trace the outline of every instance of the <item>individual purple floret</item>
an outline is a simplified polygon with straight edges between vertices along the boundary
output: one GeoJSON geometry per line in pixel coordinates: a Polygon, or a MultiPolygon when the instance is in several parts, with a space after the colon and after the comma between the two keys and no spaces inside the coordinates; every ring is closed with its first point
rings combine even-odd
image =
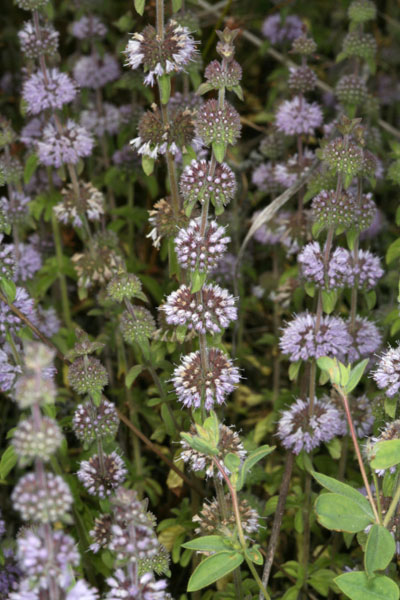
{"type": "Polygon", "coordinates": [[[48,69],[46,76],[40,71],[31,75],[23,84],[22,96],[27,105],[27,112],[31,114],[37,114],[47,109],[61,109],[64,104],[71,102],[75,98],[77,91],[76,85],[66,73],[60,72],[57,68],[48,69]]]}
{"type": "Polygon", "coordinates": [[[342,427],[342,420],[338,411],[331,402],[319,400],[314,398],[313,410],[311,416],[309,413],[309,399],[306,401],[299,399],[288,409],[283,412],[278,424],[278,428],[277,435],[286,449],[291,451],[295,454],[299,454],[303,448],[306,452],[310,452],[324,442],[329,442],[332,438],[341,433],[342,427]]]}
{"type": "Polygon", "coordinates": [[[262,25],[262,34],[273,44],[279,44],[285,41],[291,41],[301,36],[303,32],[303,24],[300,18],[295,15],[289,15],[282,23],[282,16],[278,13],[273,15],[272,15],[265,19],[262,25]]]}
{"type": "Polygon", "coordinates": [[[327,356],[333,357],[338,356],[348,351],[351,341],[346,324],[341,318],[328,315],[322,317],[320,322],[319,331],[315,334],[316,317],[307,312],[297,315],[284,329],[279,344],[283,354],[289,355],[289,360],[294,362],[300,359],[305,360],[327,356]]]}
{"type": "Polygon", "coordinates": [[[348,348],[347,362],[353,363],[365,358],[372,358],[374,354],[378,349],[382,342],[382,336],[375,324],[364,317],[357,316],[355,320],[353,334],[351,331],[351,319],[347,320],[348,329],[353,341],[352,345],[348,348]]]}
{"type": "Polygon", "coordinates": [[[89,156],[92,151],[94,143],[92,136],[82,127],[69,118],[63,130],[62,136],[53,125],[49,123],[45,128],[43,134],[43,139],[37,143],[37,148],[40,161],[42,165],[59,167],[64,164],[76,164],[80,158],[89,156]]]}
{"type": "Polygon", "coordinates": [[[316,102],[309,103],[303,98],[299,96],[295,96],[292,100],[285,100],[279,107],[276,114],[276,125],[277,129],[287,135],[302,135],[300,134],[314,135],[315,129],[321,126],[322,122],[322,112],[320,107],[316,102]]]}
{"type": "Polygon", "coordinates": [[[97,54],[93,54],[81,57],[74,66],[73,73],[75,79],[81,87],[87,87],[96,90],[115,80],[119,77],[120,73],[119,65],[115,58],[111,55],[106,53],[102,57],[97,54]]]}
{"type": "Polygon", "coordinates": [[[381,357],[376,370],[373,375],[373,377],[380,389],[384,389],[387,396],[390,397],[394,396],[398,391],[400,387],[400,345],[395,348],[391,348],[385,353],[381,357]]]}
{"type": "Polygon", "coordinates": [[[85,40],[88,38],[95,38],[93,37],[101,38],[105,36],[107,32],[107,28],[106,27],[97,16],[94,15],[82,16],[79,20],[72,23],[71,27],[71,31],[72,35],[81,40],[85,40]]]}

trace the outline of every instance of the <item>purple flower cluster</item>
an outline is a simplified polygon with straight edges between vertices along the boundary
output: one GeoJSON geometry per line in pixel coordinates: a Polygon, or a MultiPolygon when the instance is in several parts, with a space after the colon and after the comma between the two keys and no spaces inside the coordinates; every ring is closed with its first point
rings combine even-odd
{"type": "Polygon", "coordinates": [[[32,74],[23,84],[22,96],[27,105],[27,111],[32,114],[37,114],[47,109],[61,109],[63,105],[74,100],[77,92],[76,85],[67,74],[60,72],[58,69],[54,68],[47,71],[46,76],[42,71],[32,74]]]}
{"type": "Polygon", "coordinates": [[[276,114],[276,125],[277,129],[286,135],[302,135],[300,134],[314,135],[315,129],[321,126],[323,117],[320,106],[316,102],[310,103],[300,96],[296,96],[291,100],[285,100],[279,107],[276,114]]]}
{"type": "Polygon", "coordinates": [[[80,158],[86,157],[90,155],[93,149],[94,141],[92,137],[87,130],[69,118],[62,132],[58,131],[55,126],[50,123],[47,124],[43,132],[43,138],[37,142],[37,149],[40,162],[46,166],[53,166],[57,168],[65,164],[77,164],[80,158]]]}
{"type": "Polygon", "coordinates": [[[303,448],[306,452],[310,452],[315,448],[321,445],[321,443],[328,442],[337,435],[340,435],[343,427],[341,415],[331,402],[315,399],[314,398],[313,409],[310,414],[310,403],[309,399],[305,400],[297,399],[291,407],[284,411],[279,421],[277,435],[286,449],[290,450],[295,454],[299,454],[303,448]]]}
{"type": "Polygon", "coordinates": [[[226,290],[217,285],[208,284],[203,287],[199,294],[192,294],[189,288],[183,284],[179,289],[173,292],[167,297],[166,301],[160,308],[166,314],[166,320],[168,324],[178,326],[185,325],[189,328],[203,334],[207,332],[214,334],[229,326],[230,322],[236,320],[237,316],[237,311],[234,297],[226,290]]]}
{"type": "Polygon", "coordinates": [[[95,90],[104,87],[106,84],[115,80],[120,76],[120,69],[118,63],[112,55],[106,53],[101,57],[97,54],[94,53],[90,55],[81,57],[77,62],[73,70],[74,78],[81,87],[87,87],[95,90]]]}
{"type": "Polygon", "coordinates": [[[265,19],[262,25],[262,34],[273,44],[280,44],[286,41],[292,41],[301,36],[303,32],[303,24],[300,18],[295,15],[288,15],[283,23],[280,13],[272,15],[265,19]]]}
{"type": "Polygon", "coordinates": [[[400,388],[400,345],[395,348],[389,348],[389,350],[382,355],[373,376],[379,388],[384,389],[387,396],[392,397],[397,393],[400,388]]]}
{"type": "Polygon", "coordinates": [[[328,315],[322,316],[318,330],[316,333],[316,316],[306,312],[297,315],[284,329],[279,344],[283,354],[288,355],[290,361],[294,362],[300,359],[305,360],[312,358],[318,358],[324,356],[340,356],[348,351],[351,344],[351,339],[346,324],[341,318],[328,315]]]}

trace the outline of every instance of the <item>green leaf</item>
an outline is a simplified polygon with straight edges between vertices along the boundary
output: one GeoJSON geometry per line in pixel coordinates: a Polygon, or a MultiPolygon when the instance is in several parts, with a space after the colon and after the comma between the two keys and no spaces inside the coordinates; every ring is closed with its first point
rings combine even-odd
{"type": "Polygon", "coordinates": [[[127,388],[130,388],[133,383],[140,373],[143,371],[144,367],[141,365],[136,365],[132,367],[131,368],[125,378],[125,384],[127,388]]]}
{"type": "Polygon", "coordinates": [[[400,463],[400,439],[394,439],[392,440],[382,441],[375,444],[373,448],[375,455],[370,464],[373,469],[386,469],[396,465],[400,463]]]}
{"type": "Polygon", "coordinates": [[[240,457],[236,454],[232,453],[228,453],[224,458],[224,463],[230,472],[233,473],[238,472],[238,471],[240,467],[240,457]]]}
{"type": "Polygon", "coordinates": [[[396,397],[392,398],[388,398],[386,397],[384,401],[384,405],[385,411],[386,414],[393,419],[395,418],[397,405],[397,399],[396,397]]]}
{"type": "Polygon", "coordinates": [[[352,390],[356,388],[360,380],[364,373],[366,367],[370,359],[367,358],[360,362],[353,368],[351,370],[348,382],[345,387],[346,394],[349,394],[352,390]]]}
{"type": "Polygon", "coordinates": [[[158,82],[160,91],[160,96],[162,104],[167,104],[169,100],[171,92],[171,80],[170,75],[166,74],[164,74],[158,78],[158,82]]]}
{"type": "Polygon", "coordinates": [[[241,565],[244,559],[243,554],[233,551],[222,551],[208,557],[199,564],[193,573],[189,580],[187,591],[192,592],[199,590],[211,584],[225,576],[241,565]]]}
{"type": "Polygon", "coordinates": [[[23,176],[25,185],[26,184],[28,184],[37,167],[39,162],[38,157],[36,154],[31,154],[26,161],[24,169],[24,174],[23,176]]]}
{"type": "Polygon", "coordinates": [[[17,462],[17,456],[12,445],[9,445],[2,455],[0,462],[0,480],[4,481],[11,470],[13,469],[17,462]]]}
{"type": "Polygon", "coordinates": [[[134,0],[134,2],[135,10],[136,10],[138,14],[142,16],[144,12],[145,2],[145,0],[134,0]]]}
{"type": "Polygon", "coordinates": [[[311,282],[305,282],[304,285],[304,289],[307,295],[313,298],[315,295],[315,284],[311,282]]]}
{"type": "Polygon", "coordinates": [[[399,600],[399,589],[396,583],[386,576],[378,575],[372,579],[368,579],[366,574],[361,571],[356,571],[343,574],[335,578],[334,581],[341,591],[353,600],[399,600]]]}
{"type": "Polygon", "coordinates": [[[172,0],[172,9],[174,13],[177,12],[181,9],[182,5],[182,0],[172,0]]]}
{"type": "Polygon", "coordinates": [[[374,290],[370,290],[370,291],[364,294],[368,310],[372,310],[376,304],[376,293],[374,290]]]}
{"type": "Polygon", "coordinates": [[[197,551],[212,552],[227,551],[227,538],[222,536],[214,535],[210,535],[194,539],[181,545],[183,546],[181,547],[197,551]]]}
{"type": "Polygon", "coordinates": [[[375,571],[383,570],[388,566],[392,559],[396,549],[396,545],[394,539],[389,531],[381,525],[375,524],[369,532],[365,550],[364,563],[365,569],[368,577],[372,577],[375,571]]]}
{"type": "Polygon", "coordinates": [[[154,169],[154,159],[148,156],[144,155],[142,157],[142,166],[144,173],[148,176],[152,174],[154,169]]]}
{"type": "Polygon", "coordinates": [[[207,455],[218,455],[218,449],[214,448],[211,444],[199,438],[186,433],[181,433],[181,438],[185,440],[189,446],[198,451],[207,455]]]}
{"type": "Polygon", "coordinates": [[[240,85],[236,85],[231,88],[232,90],[241,101],[245,100],[244,99],[242,87],[240,85]]]}
{"type": "Polygon", "coordinates": [[[339,531],[356,532],[364,530],[375,518],[367,513],[370,511],[364,511],[358,503],[350,498],[336,493],[323,493],[317,499],[315,505],[315,509],[318,521],[325,527],[330,530],[339,531]]]}
{"type": "Polygon", "coordinates": [[[224,161],[226,150],[226,145],[222,142],[214,142],[212,145],[213,152],[216,159],[220,164],[224,161]]]}
{"type": "Polygon", "coordinates": [[[322,486],[332,492],[346,497],[359,504],[369,517],[374,521],[374,514],[367,499],[357,490],[346,484],[326,475],[314,471],[310,471],[315,480],[322,486]]]}
{"type": "Polygon", "coordinates": [[[252,562],[258,565],[262,565],[264,561],[263,556],[259,550],[260,545],[254,545],[253,547],[246,549],[245,554],[246,557],[252,562]]]}
{"type": "Polygon", "coordinates": [[[355,241],[359,234],[359,231],[354,229],[351,229],[347,231],[346,236],[347,243],[350,250],[353,250],[354,248],[355,241]]]}
{"type": "MultiPolygon", "coordinates": [[[[219,422],[218,417],[215,411],[211,410],[210,416],[205,419],[203,426],[205,432],[208,439],[212,440],[215,445],[218,445],[219,439],[219,422]]],[[[198,425],[195,426],[200,431],[198,425]]]]}
{"type": "Polygon", "coordinates": [[[261,460],[266,456],[270,454],[275,448],[275,446],[263,445],[249,454],[243,464],[239,474],[238,479],[236,486],[237,491],[241,490],[245,482],[248,472],[261,460]]]}
{"type": "Polygon", "coordinates": [[[8,301],[11,305],[13,303],[16,297],[16,286],[14,282],[4,277],[0,277],[0,286],[8,301]]]}
{"type": "Polygon", "coordinates": [[[395,260],[396,259],[400,257],[400,238],[399,238],[390,244],[386,253],[386,263],[389,264],[395,260]]]}
{"type": "Polygon", "coordinates": [[[300,369],[301,367],[302,361],[301,359],[291,364],[290,363],[288,375],[290,380],[291,381],[295,381],[297,378],[300,369]]]}
{"type": "Polygon", "coordinates": [[[176,431],[176,427],[170,411],[166,403],[164,402],[161,406],[161,417],[165,425],[168,436],[169,434],[172,438],[175,435],[176,431]]]}
{"type": "Polygon", "coordinates": [[[207,272],[200,272],[196,270],[192,273],[191,282],[191,293],[193,294],[201,290],[206,280],[207,276],[207,272]]]}
{"type": "Polygon", "coordinates": [[[326,314],[331,314],[333,311],[335,307],[337,300],[337,291],[335,290],[328,291],[324,290],[322,290],[322,299],[323,309],[326,314]]]}

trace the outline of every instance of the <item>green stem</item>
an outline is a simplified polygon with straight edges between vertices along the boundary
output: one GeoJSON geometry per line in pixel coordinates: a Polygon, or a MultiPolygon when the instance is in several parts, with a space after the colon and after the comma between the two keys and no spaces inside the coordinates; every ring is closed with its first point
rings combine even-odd
{"type": "Polygon", "coordinates": [[[383,526],[388,527],[388,526],[400,500],[400,484],[398,484],[394,497],[393,497],[390,505],[383,521],[383,526]]]}
{"type": "Polygon", "coordinates": [[[378,478],[376,472],[372,468],[372,476],[375,487],[375,496],[377,504],[377,507],[380,519],[382,522],[382,509],[380,495],[378,478]]]}
{"type": "Polygon", "coordinates": [[[57,219],[53,210],[51,219],[55,247],[58,271],[58,275],[60,286],[61,299],[64,322],[68,329],[72,329],[72,325],[67,286],[66,277],[63,271],[63,254],[61,237],[57,219]]]}
{"type": "Polygon", "coordinates": [[[243,530],[240,513],[236,490],[232,484],[225,470],[217,459],[213,456],[213,462],[222,475],[228,487],[232,500],[232,505],[235,517],[239,540],[243,551],[246,562],[253,576],[259,587],[260,591],[265,599],[266,600],[271,600],[271,599],[260,578],[252,562],[247,558],[246,554],[247,545],[243,530]]]}

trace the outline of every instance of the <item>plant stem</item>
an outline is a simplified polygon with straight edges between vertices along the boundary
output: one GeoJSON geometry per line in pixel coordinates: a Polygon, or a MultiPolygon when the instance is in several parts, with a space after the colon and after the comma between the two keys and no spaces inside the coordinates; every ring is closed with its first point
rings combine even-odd
{"type": "MultiPolygon", "coordinates": [[[[369,501],[375,517],[378,524],[381,522],[372,494],[371,490],[366,473],[357,439],[356,433],[354,427],[351,415],[347,396],[339,389],[341,388],[336,388],[340,395],[342,399],[351,435],[354,447],[358,461],[361,473],[367,493],[369,501]]],[[[400,489],[399,491],[399,499],[400,497],[400,489]]]]}
{"type": "Polygon", "coordinates": [[[388,526],[400,500],[400,484],[398,484],[395,494],[393,497],[390,505],[383,521],[383,526],[388,527],[388,526]]]}
{"type": "MultiPolygon", "coordinates": [[[[220,463],[217,458],[213,457],[213,462],[222,475],[228,487],[232,500],[232,505],[235,517],[239,540],[242,547],[243,553],[245,553],[247,548],[246,540],[244,535],[237,496],[236,490],[232,484],[225,470],[220,463]]],[[[261,593],[265,600],[271,600],[271,599],[260,578],[252,562],[248,559],[246,555],[244,554],[246,562],[253,576],[259,587],[261,593]]]]}
{"type": "Polygon", "coordinates": [[[377,505],[378,512],[380,517],[381,522],[382,520],[382,509],[380,495],[378,478],[376,472],[372,468],[371,473],[372,471],[372,476],[375,487],[375,494],[377,505]]]}
{"type": "Polygon", "coordinates": [[[63,269],[63,252],[60,232],[57,219],[53,210],[51,216],[53,235],[55,247],[57,264],[59,273],[58,274],[60,288],[62,308],[65,325],[70,329],[72,329],[72,323],[69,302],[66,278],[63,269]]]}
{"type": "MultiPolygon", "coordinates": [[[[285,505],[290,483],[294,459],[293,453],[288,452],[286,456],[285,467],[281,483],[277,507],[276,508],[269,541],[262,579],[263,586],[267,589],[270,574],[278,542],[280,530],[284,513],[285,505]]],[[[262,594],[260,590],[259,600],[262,600],[262,594]]]]}

